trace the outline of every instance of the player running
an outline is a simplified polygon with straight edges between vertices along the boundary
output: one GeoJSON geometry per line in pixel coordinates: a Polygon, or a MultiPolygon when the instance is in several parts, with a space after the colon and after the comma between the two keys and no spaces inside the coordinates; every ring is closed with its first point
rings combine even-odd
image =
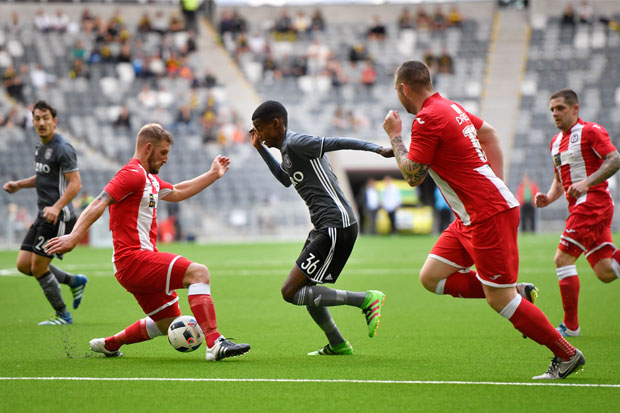
{"type": "Polygon", "coordinates": [[[205,335],[207,361],[214,361],[246,353],[251,349],[248,344],[236,344],[224,338],[218,331],[214,306],[210,288],[210,275],[206,266],[192,262],[182,256],[157,250],[157,207],[160,200],[178,202],[195,195],[223,176],[229,167],[230,159],[219,155],[214,160],[209,171],[192,179],[173,185],[160,179],[157,175],[161,166],[167,162],[169,152],[174,140],[172,135],[158,124],[147,124],[138,133],[134,157],[115,176],[96,199],[84,210],[71,233],[62,237],[52,239],[48,244],[48,253],[58,253],[70,251],[86,233],[89,227],[110,207],[110,228],[112,232],[114,249],[113,263],[116,277],[120,284],[133,294],[146,315],[144,319],[139,320],[113,336],[90,340],[91,350],[113,357],[123,356],[119,349],[122,345],[142,342],[165,334],[171,322],[181,314],[175,289],[188,288],[188,299],[192,312],[205,335]]]}
{"type": "Polygon", "coordinates": [[[36,148],[34,163],[35,175],[25,179],[6,182],[2,188],[9,193],[14,193],[23,188],[36,188],[38,209],[37,218],[30,228],[24,239],[17,257],[17,269],[24,274],[34,276],[40,285],[47,299],[57,313],[48,320],[42,321],[38,325],[64,325],[73,323],[73,319],[63,300],[59,283],[69,285],[73,295],[73,309],[79,308],[88,277],[80,274],[70,274],[50,264],[55,255],[62,260],[62,254],[51,254],[44,251],[48,240],[71,231],[76,221],[76,214],[71,202],[81,188],[81,179],[77,164],[77,156],[74,148],[64,137],[55,131],[58,121],[56,109],[44,101],[37,101],[33,108],[33,124],[36,132],[41,140],[41,144],[36,148]]]}
{"type": "Polygon", "coordinates": [[[253,128],[250,132],[253,144],[275,177],[286,187],[293,185],[308,207],[313,227],[296,262],[281,289],[284,300],[294,305],[305,306],[316,324],[323,330],[329,343],[319,350],[308,353],[308,355],[353,355],[353,347],[341,334],[327,308],[331,306],[346,305],[361,308],[367,323],[369,336],[374,337],[379,324],[385,296],[381,291],[356,292],[334,289],[317,285],[324,283],[335,283],[350,255],[358,233],[358,227],[352,207],[344,195],[324,153],[337,150],[349,149],[375,152],[385,157],[393,156],[391,149],[360,140],[348,138],[322,138],[287,130],[287,111],[280,102],[268,101],[260,105],[252,115],[253,128]],[[279,149],[282,155],[282,165],[271,155],[265,146],[279,149]]]}
{"type": "Polygon", "coordinates": [[[583,354],[564,339],[550,323],[542,311],[532,303],[523,284],[517,291],[518,257],[517,235],[519,220],[518,202],[502,180],[503,161],[497,133],[492,126],[466,111],[462,106],[443,97],[433,89],[428,67],[420,61],[407,61],[398,68],[395,78],[395,87],[400,101],[405,109],[416,116],[412,125],[410,149],[406,149],[402,140],[402,123],[397,111],[389,111],[383,125],[390,139],[399,168],[410,185],[417,186],[430,174],[455,214],[457,218],[441,235],[432,249],[420,273],[420,279],[424,287],[432,292],[466,298],[485,298],[491,307],[508,320],[524,335],[547,347],[555,354],[547,372],[533,379],[563,379],[586,364],[583,354]],[[478,272],[469,269],[474,263],[478,272]]]}
{"type": "Polygon", "coordinates": [[[620,155],[612,143],[606,130],[598,124],[586,122],[579,118],[579,104],[577,95],[573,90],[563,89],[550,96],[550,111],[560,132],[552,138],[550,148],[554,166],[554,179],[547,193],[537,193],[535,199],[537,207],[543,208],[555,201],[564,193],[568,201],[569,214],[554,260],[560,288],[564,313],[564,321],[556,328],[565,337],[581,336],[581,332],[578,317],[578,301],[580,286],[575,263],[581,254],[585,255],[596,276],[604,283],[609,283],[620,277],[620,252],[613,243],[611,233],[614,205],[606,180],[620,170],[620,155]]]}

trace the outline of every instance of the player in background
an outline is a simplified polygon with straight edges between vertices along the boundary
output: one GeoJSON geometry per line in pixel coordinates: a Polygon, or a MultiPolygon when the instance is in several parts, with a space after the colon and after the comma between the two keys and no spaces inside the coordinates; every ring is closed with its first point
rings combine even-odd
{"type": "Polygon", "coordinates": [[[577,95],[573,90],[563,89],[550,96],[550,109],[556,125],[560,132],[552,138],[550,147],[554,168],[554,179],[547,193],[537,193],[535,198],[536,206],[542,208],[552,203],[565,193],[568,203],[569,214],[554,260],[560,288],[564,313],[564,321],[556,328],[565,337],[581,336],[581,332],[578,317],[578,301],[580,285],[575,263],[581,254],[585,255],[596,276],[604,283],[609,283],[620,277],[620,252],[613,243],[611,233],[614,205],[606,180],[620,170],[620,155],[612,143],[606,130],[596,123],[586,122],[579,118],[579,104],[577,95]]]}
{"type": "Polygon", "coordinates": [[[46,252],[45,247],[49,239],[70,232],[76,221],[76,214],[71,202],[81,189],[81,179],[77,164],[77,156],[74,148],[64,137],[55,131],[58,121],[56,109],[44,101],[36,101],[32,111],[34,128],[42,143],[36,148],[34,163],[35,175],[21,180],[6,182],[2,188],[9,193],[14,193],[23,188],[35,188],[37,193],[38,215],[25,237],[17,257],[17,269],[22,273],[36,278],[49,302],[56,312],[50,319],[39,323],[39,325],[61,325],[72,324],[73,319],[65,304],[61,294],[60,283],[68,285],[71,289],[73,296],[73,308],[77,310],[82,300],[83,292],[87,282],[87,277],[80,274],[70,274],[50,264],[55,255],[62,260],[62,254],[54,255],[46,252]]]}
{"type": "Polygon", "coordinates": [[[383,126],[390,139],[397,163],[404,177],[411,186],[418,186],[430,174],[457,217],[441,235],[432,249],[420,272],[420,279],[424,287],[431,292],[465,298],[485,298],[490,306],[509,321],[524,335],[549,348],[555,354],[547,372],[533,379],[551,379],[564,378],[586,364],[583,354],[569,343],[550,323],[542,311],[531,302],[532,284],[517,284],[519,260],[517,238],[519,219],[519,204],[502,180],[503,172],[502,152],[495,128],[434,91],[428,67],[420,61],[406,61],[398,68],[395,77],[395,87],[400,101],[407,112],[416,115],[412,125],[410,149],[406,149],[402,140],[402,123],[397,111],[390,111],[385,118],[383,126]],[[477,272],[468,269],[475,263],[477,272]]]}
{"type": "Polygon", "coordinates": [[[90,348],[109,357],[123,356],[119,349],[122,345],[145,341],[165,334],[171,322],[181,314],[176,289],[187,288],[190,308],[205,335],[207,346],[206,361],[214,361],[247,353],[251,347],[247,344],[236,344],[224,338],[218,331],[215,311],[210,288],[210,275],[206,266],[192,262],[182,256],[157,250],[157,207],[160,200],[179,202],[200,192],[223,176],[229,167],[230,159],[219,155],[214,160],[209,171],[192,179],[173,185],[160,179],[157,175],[161,166],[167,162],[169,152],[174,140],[172,135],[158,124],[147,124],[138,133],[134,156],[115,176],[83,212],[71,233],[62,237],[52,239],[48,244],[48,252],[55,253],[71,251],[91,226],[110,206],[110,228],[112,232],[114,251],[113,262],[116,278],[122,286],[134,295],[146,316],[114,335],[106,338],[97,338],[90,341],[90,348]]]}
{"type": "Polygon", "coordinates": [[[308,355],[353,355],[352,345],[341,335],[327,307],[345,305],[361,308],[367,323],[369,336],[374,337],[378,328],[385,296],[381,291],[356,292],[334,289],[318,285],[324,283],[335,283],[349,257],[358,234],[358,227],[352,207],[341,190],[325,154],[331,151],[347,149],[371,151],[386,157],[392,156],[391,149],[367,142],[350,138],[323,138],[289,131],[287,124],[288,115],[284,105],[275,101],[267,101],[258,106],[252,116],[253,127],[250,133],[253,144],[277,180],[287,187],[292,185],[307,204],[313,227],[297,260],[281,289],[284,300],[292,304],[306,307],[311,317],[327,336],[328,344],[319,350],[308,353],[308,355]],[[282,165],[271,154],[265,146],[280,149],[282,156],[282,165]]]}

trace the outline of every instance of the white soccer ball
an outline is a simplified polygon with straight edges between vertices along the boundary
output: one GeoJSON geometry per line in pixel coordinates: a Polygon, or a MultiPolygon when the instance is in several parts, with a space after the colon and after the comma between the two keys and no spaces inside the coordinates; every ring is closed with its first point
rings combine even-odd
{"type": "Polygon", "coordinates": [[[194,317],[188,316],[179,316],[171,323],[168,329],[168,339],[172,347],[181,352],[190,352],[195,350],[201,345],[204,340],[204,334],[194,317]]]}

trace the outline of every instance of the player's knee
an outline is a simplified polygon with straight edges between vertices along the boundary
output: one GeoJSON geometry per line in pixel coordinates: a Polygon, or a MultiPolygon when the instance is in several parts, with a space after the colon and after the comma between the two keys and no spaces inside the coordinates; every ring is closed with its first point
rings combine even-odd
{"type": "Polygon", "coordinates": [[[421,271],[419,276],[421,284],[422,284],[424,288],[431,292],[435,293],[437,285],[437,282],[431,274],[425,271],[421,271]]]}
{"type": "Polygon", "coordinates": [[[602,270],[595,271],[595,274],[598,279],[604,283],[610,283],[615,280],[618,279],[610,266],[607,270],[607,268],[602,270]]]}
{"type": "Polygon", "coordinates": [[[296,290],[292,288],[286,284],[285,284],[281,287],[281,291],[282,297],[285,301],[289,303],[293,303],[296,290]]]}
{"type": "Polygon", "coordinates": [[[23,274],[31,276],[32,274],[31,265],[28,261],[28,263],[23,263],[18,261],[17,264],[17,270],[23,274]]]}
{"type": "Polygon", "coordinates": [[[196,263],[192,263],[188,269],[185,275],[184,282],[188,285],[199,283],[210,284],[210,274],[208,269],[205,265],[196,263]]]}

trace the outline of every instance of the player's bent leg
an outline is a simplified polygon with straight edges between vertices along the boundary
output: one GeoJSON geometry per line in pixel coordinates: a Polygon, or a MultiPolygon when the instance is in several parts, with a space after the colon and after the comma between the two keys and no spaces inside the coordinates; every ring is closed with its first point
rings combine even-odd
{"type": "Polygon", "coordinates": [[[305,304],[301,304],[296,301],[296,296],[299,291],[305,286],[312,284],[302,271],[295,264],[289,274],[287,278],[283,284],[281,288],[281,293],[284,300],[289,303],[297,305],[307,305],[305,304]]]}
{"type": "MultiPolygon", "coordinates": [[[[93,348],[92,341],[91,342],[91,348],[94,351],[103,353],[109,356],[118,350],[123,345],[136,343],[146,341],[159,336],[163,335],[163,333],[158,326],[156,321],[147,316],[143,319],[138,320],[116,334],[103,339],[104,343],[103,351],[99,351],[93,348]]],[[[98,341],[95,344],[97,349],[101,350],[101,347],[98,341]]]]}
{"type": "MultiPolygon", "coordinates": [[[[430,292],[437,293],[438,284],[459,270],[460,268],[442,261],[436,258],[428,257],[423,265],[419,276],[421,284],[430,292]]],[[[441,294],[443,294],[442,290],[441,294]]]]}
{"type": "Polygon", "coordinates": [[[33,275],[31,270],[32,262],[32,257],[33,253],[30,251],[20,250],[18,254],[16,266],[18,270],[22,273],[29,276],[33,275]]]}
{"type": "Polygon", "coordinates": [[[598,279],[604,283],[610,283],[618,279],[618,275],[612,266],[612,259],[608,258],[604,258],[599,261],[592,267],[598,279]]]}

